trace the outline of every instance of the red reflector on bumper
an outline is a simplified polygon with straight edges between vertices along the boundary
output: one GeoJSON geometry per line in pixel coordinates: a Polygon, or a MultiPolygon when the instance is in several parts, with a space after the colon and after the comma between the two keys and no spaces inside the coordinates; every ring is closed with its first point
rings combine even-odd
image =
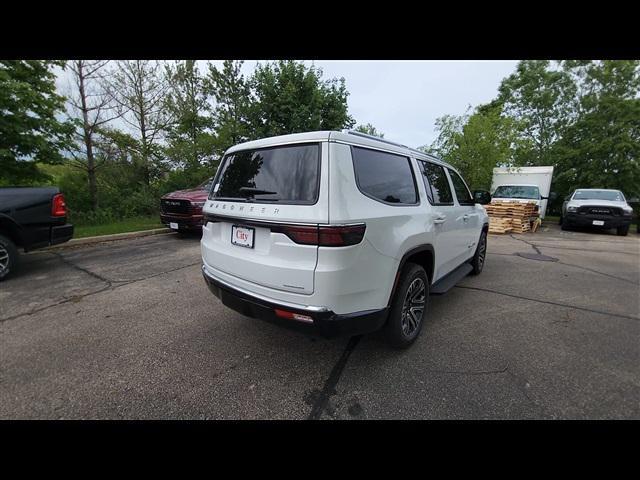
{"type": "Polygon", "coordinates": [[[313,323],[313,319],[309,316],[296,313],[278,309],[274,309],[277,316],[282,318],[300,321],[308,323],[313,323]]]}

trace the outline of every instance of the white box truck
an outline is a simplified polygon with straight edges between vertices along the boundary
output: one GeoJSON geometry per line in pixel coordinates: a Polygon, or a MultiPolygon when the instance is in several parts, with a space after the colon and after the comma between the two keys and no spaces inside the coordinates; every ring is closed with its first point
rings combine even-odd
{"type": "Polygon", "coordinates": [[[539,166],[537,167],[497,167],[493,169],[493,175],[491,188],[492,202],[497,201],[535,202],[538,206],[540,217],[544,218],[546,211],[549,197],[553,171],[554,166],[539,166]]]}

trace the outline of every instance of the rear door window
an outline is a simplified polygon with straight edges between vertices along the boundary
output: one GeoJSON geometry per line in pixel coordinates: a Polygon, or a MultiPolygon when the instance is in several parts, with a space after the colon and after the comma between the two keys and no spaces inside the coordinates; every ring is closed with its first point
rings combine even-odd
{"type": "Polygon", "coordinates": [[[234,152],[225,156],[210,198],[220,200],[298,204],[315,204],[318,198],[320,170],[320,145],[316,143],[290,145],[234,152]]]}
{"type": "Polygon", "coordinates": [[[394,205],[418,204],[418,198],[412,168],[408,157],[370,149],[352,146],[352,155],[357,185],[361,192],[375,200],[394,205]]]}
{"type": "Polygon", "coordinates": [[[450,169],[448,169],[456,195],[459,205],[474,205],[475,203],[473,198],[470,192],[461,176],[454,171],[450,169]]]}
{"type": "Polygon", "coordinates": [[[426,190],[429,197],[429,200],[432,205],[453,205],[453,198],[449,182],[443,167],[436,164],[424,161],[418,161],[420,163],[426,190]]]}

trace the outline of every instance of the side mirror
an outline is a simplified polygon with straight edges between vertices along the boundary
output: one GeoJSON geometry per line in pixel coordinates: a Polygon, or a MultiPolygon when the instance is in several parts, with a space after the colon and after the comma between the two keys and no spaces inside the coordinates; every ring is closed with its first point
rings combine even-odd
{"type": "Polygon", "coordinates": [[[557,193],[555,192],[551,192],[548,197],[541,196],[541,199],[544,200],[548,200],[552,202],[556,200],[557,196],[557,193]]]}
{"type": "Polygon", "coordinates": [[[491,196],[489,192],[484,190],[475,190],[473,193],[474,202],[483,205],[489,204],[491,201],[491,196]]]}

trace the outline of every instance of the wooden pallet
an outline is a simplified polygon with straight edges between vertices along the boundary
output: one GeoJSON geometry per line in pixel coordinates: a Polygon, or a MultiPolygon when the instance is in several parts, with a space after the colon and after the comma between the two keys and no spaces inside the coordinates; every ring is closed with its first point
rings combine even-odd
{"type": "Polygon", "coordinates": [[[489,233],[523,233],[531,230],[530,223],[530,219],[539,216],[535,209],[535,203],[531,202],[523,203],[517,202],[495,201],[490,204],[486,205],[485,208],[490,218],[490,222],[489,233]]]}
{"type": "Polygon", "coordinates": [[[508,218],[504,218],[490,217],[489,232],[490,233],[500,234],[509,233],[512,231],[512,219],[508,218]]]}

